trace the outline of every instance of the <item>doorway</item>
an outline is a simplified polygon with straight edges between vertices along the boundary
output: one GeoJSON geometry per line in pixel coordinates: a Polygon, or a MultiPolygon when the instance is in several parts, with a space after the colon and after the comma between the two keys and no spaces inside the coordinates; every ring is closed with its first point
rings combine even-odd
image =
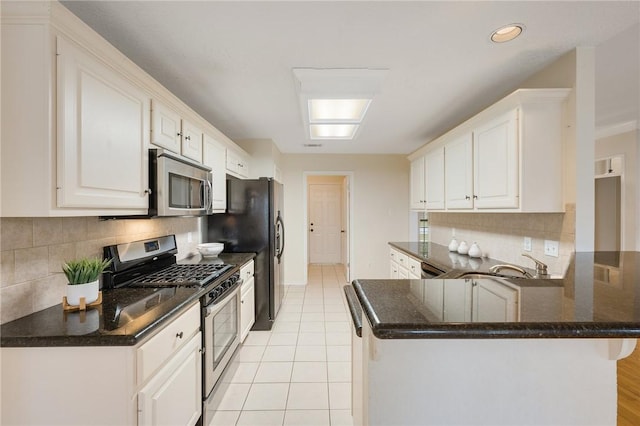
{"type": "Polygon", "coordinates": [[[595,207],[595,235],[594,247],[595,251],[620,251],[623,245],[624,232],[622,232],[623,212],[624,201],[622,196],[623,178],[623,156],[617,156],[596,161],[595,168],[596,172],[595,181],[595,197],[594,201],[595,207]]]}
{"type": "Polygon", "coordinates": [[[327,264],[340,265],[343,272],[343,280],[349,283],[351,274],[350,268],[351,264],[350,242],[351,234],[351,183],[352,177],[349,172],[341,173],[330,172],[332,173],[305,173],[306,215],[306,229],[307,265],[318,265],[327,264]]]}

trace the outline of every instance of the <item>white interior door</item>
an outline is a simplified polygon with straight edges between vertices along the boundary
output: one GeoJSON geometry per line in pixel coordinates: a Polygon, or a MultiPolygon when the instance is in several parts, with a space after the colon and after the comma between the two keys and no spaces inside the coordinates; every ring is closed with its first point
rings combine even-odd
{"type": "Polygon", "coordinates": [[[309,263],[341,263],[342,258],[341,251],[342,193],[341,185],[329,184],[311,184],[309,187],[309,222],[308,226],[309,240],[309,263]]]}

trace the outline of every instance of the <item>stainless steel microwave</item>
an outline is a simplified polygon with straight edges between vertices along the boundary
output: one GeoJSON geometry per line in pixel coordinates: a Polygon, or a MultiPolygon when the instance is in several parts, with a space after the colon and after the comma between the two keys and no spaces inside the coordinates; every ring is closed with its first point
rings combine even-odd
{"type": "Polygon", "coordinates": [[[213,210],[213,190],[211,169],[204,165],[179,156],[163,149],[149,149],[149,182],[150,186],[149,203],[149,217],[164,216],[198,216],[210,214],[213,210]]]}

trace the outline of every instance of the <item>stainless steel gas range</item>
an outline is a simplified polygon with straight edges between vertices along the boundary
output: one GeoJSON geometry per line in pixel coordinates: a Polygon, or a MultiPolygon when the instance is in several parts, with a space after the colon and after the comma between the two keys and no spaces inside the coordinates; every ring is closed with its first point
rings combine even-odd
{"type": "Polygon", "coordinates": [[[203,378],[202,382],[203,398],[203,425],[208,423],[206,407],[212,402],[214,388],[231,359],[240,342],[240,296],[239,291],[242,281],[237,267],[223,262],[215,262],[188,264],[176,264],[177,247],[175,235],[168,235],[163,237],[104,247],[104,257],[112,260],[110,273],[105,274],[103,288],[158,289],[159,296],[164,290],[180,287],[189,287],[200,293],[201,315],[203,378]]]}

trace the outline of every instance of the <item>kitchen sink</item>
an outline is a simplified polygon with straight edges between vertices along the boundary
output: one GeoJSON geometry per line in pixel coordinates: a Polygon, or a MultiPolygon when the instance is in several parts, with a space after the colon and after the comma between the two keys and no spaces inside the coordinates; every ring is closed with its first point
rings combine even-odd
{"type": "Polygon", "coordinates": [[[451,279],[489,279],[494,278],[509,279],[513,278],[518,279],[526,278],[525,276],[521,276],[509,275],[502,274],[489,272],[467,271],[459,270],[454,270],[439,276],[438,278],[451,279]]]}

